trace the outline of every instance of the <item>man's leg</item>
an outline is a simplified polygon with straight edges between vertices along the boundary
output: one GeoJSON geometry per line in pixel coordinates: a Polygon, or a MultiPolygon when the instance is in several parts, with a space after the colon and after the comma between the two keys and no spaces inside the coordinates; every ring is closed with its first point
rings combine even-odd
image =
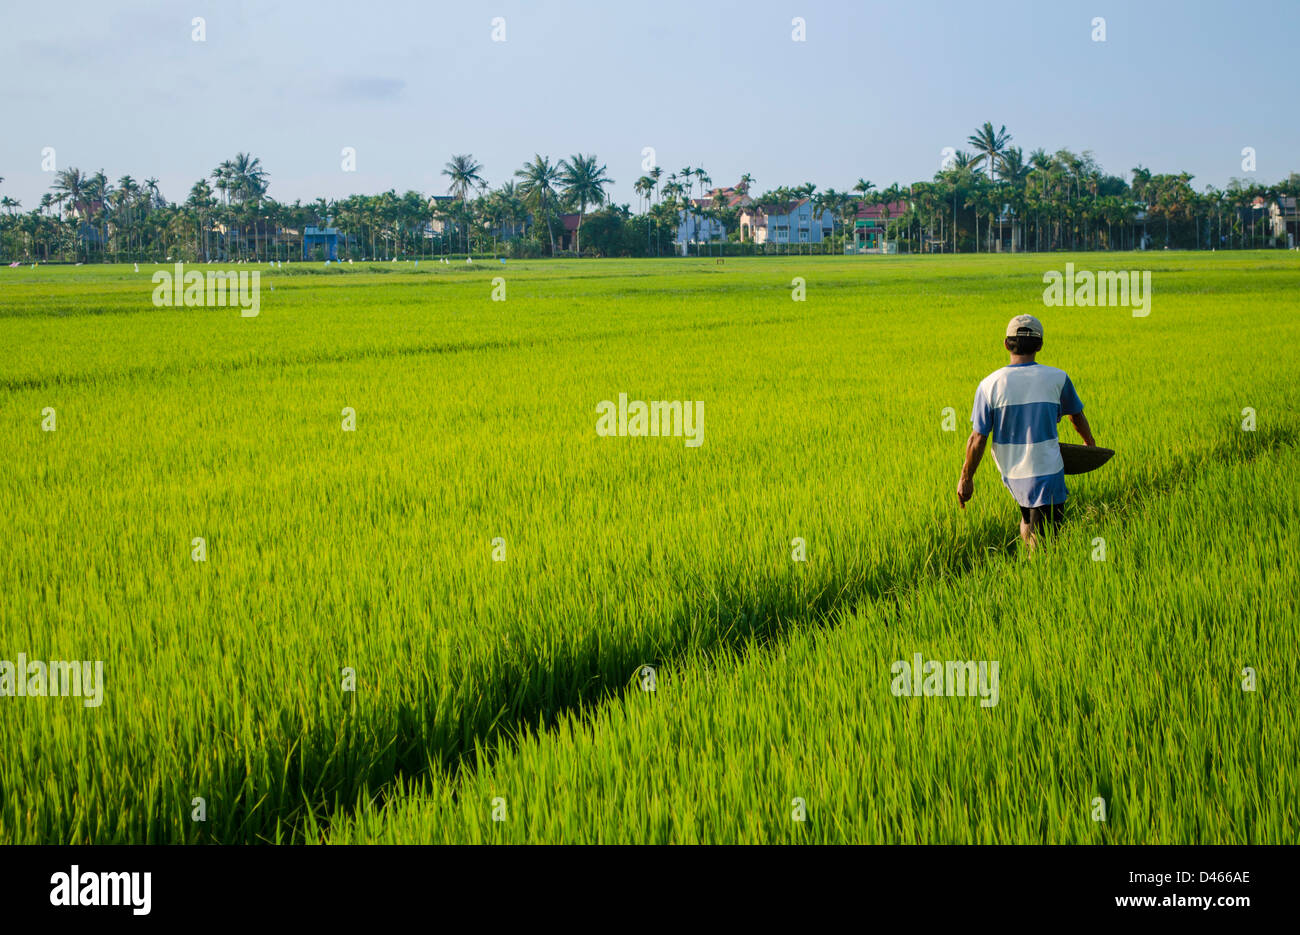
{"type": "Polygon", "coordinates": [[[1039,535],[1046,527],[1053,537],[1064,521],[1064,503],[1053,503],[1035,507],[1022,507],[1021,537],[1031,549],[1037,546],[1039,535]]]}
{"type": "Polygon", "coordinates": [[[1064,521],[1064,503],[1051,503],[1034,508],[1031,522],[1034,526],[1036,534],[1047,530],[1049,540],[1055,537],[1064,521]]]}
{"type": "Polygon", "coordinates": [[[1036,519],[1037,509],[1021,506],[1020,538],[1032,550],[1036,545],[1035,533],[1041,521],[1036,519]]]}

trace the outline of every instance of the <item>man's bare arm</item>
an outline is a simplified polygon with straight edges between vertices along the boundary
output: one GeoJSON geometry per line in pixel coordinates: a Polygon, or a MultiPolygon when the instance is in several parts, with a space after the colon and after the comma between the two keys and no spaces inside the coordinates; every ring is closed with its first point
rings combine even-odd
{"type": "Polygon", "coordinates": [[[980,463],[986,447],[988,436],[972,431],[967,441],[965,457],[957,489],[959,504],[964,510],[966,502],[972,497],[974,492],[973,477],[980,463]]]}
{"type": "Polygon", "coordinates": [[[1073,426],[1084,442],[1087,447],[1096,447],[1096,443],[1094,438],[1088,420],[1082,411],[1076,414],[1068,416],[1073,426]]]}

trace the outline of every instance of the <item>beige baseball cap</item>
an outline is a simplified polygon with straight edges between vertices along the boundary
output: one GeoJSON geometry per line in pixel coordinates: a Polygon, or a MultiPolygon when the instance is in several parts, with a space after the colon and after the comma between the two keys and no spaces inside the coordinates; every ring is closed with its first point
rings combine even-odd
{"type": "Polygon", "coordinates": [[[1008,324],[1006,332],[1006,337],[1015,337],[1021,334],[1027,334],[1041,338],[1043,337],[1043,326],[1039,319],[1030,315],[1019,315],[1012,318],[1008,324]]]}

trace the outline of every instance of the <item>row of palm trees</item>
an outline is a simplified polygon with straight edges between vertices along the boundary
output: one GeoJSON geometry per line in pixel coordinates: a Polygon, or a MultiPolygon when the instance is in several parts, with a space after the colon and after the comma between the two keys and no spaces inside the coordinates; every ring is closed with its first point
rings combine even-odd
{"type": "MultiPolygon", "coordinates": [[[[831,218],[831,237],[821,242],[823,251],[838,252],[851,237],[851,228],[862,205],[875,205],[885,236],[901,241],[911,250],[947,251],[1131,249],[1138,246],[1265,247],[1271,238],[1265,207],[1282,195],[1300,195],[1300,174],[1270,186],[1234,180],[1227,188],[1195,192],[1188,173],[1155,175],[1141,165],[1132,169],[1132,182],[1104,172],[1090,152],[1034,150],[1027,158],[1005,129],[986,122],[967,139],[968,150],[957,150],[931,181],[880,188],[861,177],[849,191],[819,190],[812,183],[770,190],[754,198],[757,204],[780,210],[801,199],[809,199],[815,216],[831,218]]],[[[712,182],[704,168],[687,167],[664,178],[657,168],[633,184],[647,215],[663,204],[670,213],[709,220],[730,239],[737,239],[741,209],[720,198],[701,198],[712,182]]],[[[747,172],[734,190],[748,196],[754,179],[747,172]]]]}
{"type": "Polygon", "coordinates": [[[5,210],[2,255],[36,259],[161,259],[163,255],[200,259],[261,260],[292,257],[292,242],[306,227],[336,226],[369,257],[419,254],[434,247],[428,234],[435,221],[449,234],[438,238],[437,246],[446,250],[458,235],[463,250],[484,249],[487,241],[523,233],[530,219],[544,231],[552,254],[556,252],[557,225],[561,212],[574,211],[578,216],[574,247],[581,252],[582,222],[590,207],[603,204],[612,179],[595,155],[578,153],[556,162],[539,154],[514,173],[515,179],[491,191],[482,176],[482,165],[471,155],[454,155],[441,172],[448,178],[450,199],[430,199],[415,191],[362,195],[285,204],[268,196],[269,176],[258,157],[241,152],[195,183],[183,203],[173,205],[162,198],[155,178],[141,186],[127,175],[112,184],[102,171],[89,175],[74,167],[60,172],[38,208],[25,216],[15,214],[22,204],[6,195],[0,205],[5,210]]]}
{"type": "MultiPolygon", "coordinates": [[[[1300,174],[1271,185],[1233,181],[1225,190],[1209,186],[1203,193],[1193,190],[1189,173],[1155,174],[1140,165],[1131,170],[1132,182],[1104,172],[1091,153],[1076,154],[1065,148],[1052,154],[1037,148],[1026,157],[1005,129],[986,122],[967,139],[968,150],[956,150],[932,180],[880,189],[862,177],[849,191],[819,190],[812,183],[774,189],[756,197],[757,204],[781,209],[798,199],[809,198],[815,216],[831,217],[831,237],[820,244],[826,252],[838,252],[851,237],[851,228],[862,205],[876,205],[884,235],[915,251],[1082,250],[1169,246],[1224,249],[1267,246],[1271,239],[1266,206],[1284,195],[1300,196],[1300,174]]],[[[685,168],[661,186],[658,171],[637,181],[635,188],[651,207],[658,195],[675,210],[708,219],[735,240],[740,209],[718,200],[702,205],[690,199],[690,180],[711,184],[703,169],[685,168]]],[[[746,174],[734,189],[747,195],[753,177],[746,174]]]]}
{"type": "MultiPolygon", "coordinates": [[[[574,251],[582,253],[583,224],[600,217],[593,249],[656,255],[677,236],[683,217],[719,241],[738,240],[741,206],[717,195],[707,169],[689,165],[671,173],[655,166],[634,182],[639,212],[607,204],[608,170],[594,155],[577,154],[555,161],[538,153],[496,189],[487,185],[482,164],[470,154],[455,154],[441,170],[448,181],[448,197],[431,199],[412,190],[283,204],[268,196],[269,176],[258,157],[241,152],[195,183],[179,205],[163,198],[155,178],[140,183],[127,174],[112,184],[102,170],[91,175],[74,168],[61,171],[37,208],[23,215],[18,200],[0,197],[0,256],[27,259],[293,259],[304,227],[335,226],[350,251],[367,257],[414,256],[436,252],[501,250],[502,241],[555,255],[560,215],[575,212],[574,251]]],[[[967,138],[968,149],[956,151],[931,180],[879,189],[863,177],[846,192],[811,184],[771,189],[752,199],[761,205],[780,206],[808,198],[817,217],[830,216],[831,233],[820,249],[838,252],[849,240],[859,207],[874,204],[885,235],[911,250],[950,251],[1127,249],[1139,246],[1244,247],[1267,245],[1270,234],[1262,205],[1282,195],[1300,195],[1300,174],[1270,186],[1235,181],[1226,188],[1195,192],[1188,173],[1154,174],[1140,165],[1131,170],[1131,181],[1104,172],[1091,153],[1021,151],[1005,128],[986,122],[967,138]]],[[[755,180],[746,172],[732,190],[747,199],[755,180]]]]}
{"type": "Polygon", "coordinates": [[[1129,249],[1139,246],[1216,248],[1266,246],[1269,236],[1265,206],[1283,195],[1300,195],[1300,174],[1271,185],[1233,180],[1225,190],[1210,186],[1203,192],[1193,190],[1190,173],[1155,174],[1140,165],[1131,170],[1131,181],[1104,172],[1090,152],[1077,154],[1065,148],[1052,154],[1037,148],[1026,157],[1021,148],[1011,146],[1011,134],[986,122],[967,139],[970,151],[957,151],[933,179],[884,194],[887,199],[904,201],[907,206],[892,231],[912,244],[958,250],[963,242],[972,250],[1012,249],[1053,250],[1129,249]]]}
{"type": "MultiPolygon", "coordinates": [[[[267,217],[262,213],[269,177],[258,158],[240,152],[235,159],[223,162],[212,172],[213,187],[205,179],[196,182],[183,206],[170,205],[162,196],[157,178],[149,178],[141,185],[128,174],[111,183],[102,170],[90,175],[75,167],[58,172],[49,192],[42,196],[39,207],[11,227],[24,236],[24,256],[45,259],[70,253],[74,259],[143,256],[155,253],[189,216],[198,239],[205,244],[211,244],[214,223],[238,235],[239,225],[246,222],[255,228],[267,217]],[[213,188],[222,195],[219,203],[213,193],[213,188]]],[[[21,205],[9,198],[15,208],[21,205]]]]}
{"type": "MultiPolygon", "coordinates": [[[[469,212],[469,195],[477,190],[486,203],[480,206],[480,214],[494,220],[507,219],[513,224],[527,217],[522,209],[540,219],[547,232],[553,254],[555,250],[554,221],[557,215],[556,207],[564,203],[577,209],[578,218],[575,233],[576,251],[581,253],[581,225],[589,206],[603,204],[606,198],[606,186],[613,184],[605,165],[600,164],[596,156],[579,153],[555,163],[539,154],[513,173],[518,183],[509,181],[491,194],[482,175],[482,165],[469,154],[455,155],[444,166],[442,174],[450,179],[449,194],[469,212]]],[[[457,225],[467,239],[473,224],[466,222],[457,225]]],[[[468,238],[465,243],[468,252],[468,238]]]]}

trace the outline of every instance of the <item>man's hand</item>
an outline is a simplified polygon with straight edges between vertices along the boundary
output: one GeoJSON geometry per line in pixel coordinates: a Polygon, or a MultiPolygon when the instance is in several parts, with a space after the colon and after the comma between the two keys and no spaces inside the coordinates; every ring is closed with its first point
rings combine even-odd
{"type": "Polygon", "coordinates": [[[1076,431],[1080,435],[1086,447],[1097,447],[1096,443],[1086,416],[1081,412],[1068,417],[1076,431]]]}
{"type": "Polygon", "coordinates": [[[974,493],[973,477],[981,461],[987,442],[988,436],[972,431],[967,441],[965,457],[960,476],[957,489],[957,494],[960,506],[964,509],[966,502],[972,498],[974,493]]]}

